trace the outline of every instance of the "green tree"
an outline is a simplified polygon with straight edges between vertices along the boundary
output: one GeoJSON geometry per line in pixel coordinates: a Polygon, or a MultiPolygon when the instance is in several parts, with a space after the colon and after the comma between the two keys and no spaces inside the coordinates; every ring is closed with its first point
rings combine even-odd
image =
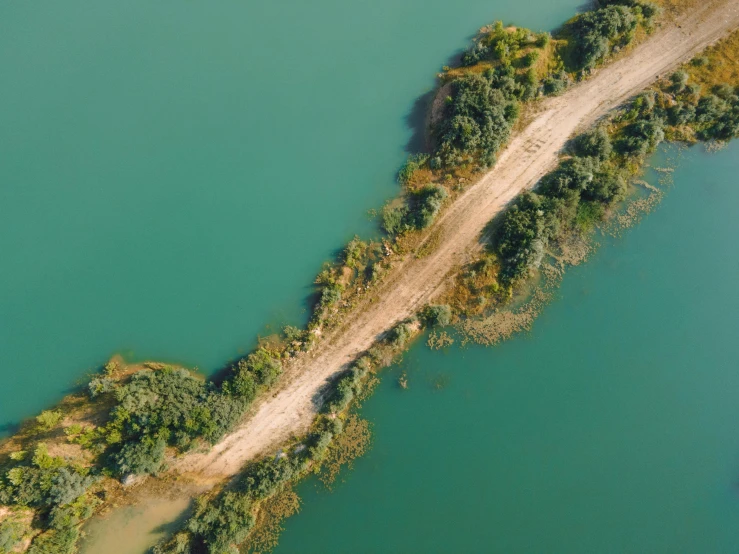
{"type": "Polygon", "coordinates": [[[0,521],[0,554],[8,554],[15,551],[14,548],[22,541],[25,531],[25,526],[19,522],[13,519],[8,518],[0,521]]]}
{"type": "Polygon", "coordinates": [[[53,479],[53,484],[50,491],[50,497],[53,502],[58,505],[65,505],[72,502],[84,494],[93,483],[94,479],[88,476],[84,476],[66,467],[62,467],[53,479]]]}
{"type": "Polygon", "coordinates": [[[576,41],[575,53],[573,58],[576,70],[589,70],[593,68],[611,53],[613,46],[619,42],[630,42],[638,21],[634,9],[626,6],[612,4],[596,10],[583,13],[574,19],[569,25],[569,29],[576,41]]]}
{"type": "Polygon", "coordinates": [[[76,550],[76,544],[79,538],[79,532],[76,527],[66,529],[46,531],[34,539],[26,554],[73,554],[76,550]]]}
{"type": "Polygon", "coordinates": [[[114,457],[118,472],[123,475],[132,474],[157,474],[162,468],[166,442],[163,438],[156,438],[148,436],[143,436],[136,442],[128,442],[123,445],[121,449],[114,457]]]}
{"type": "Polygon", "coordinates": [[[536,242],[540,237],[543,227],[543,214],[541,201],[535,193],[525,193],[514,206],[505,213],[496,237],[497,251],[503,263],[501,274],[502,278],[509,282],[523,275],[526,271],[534,258],[536,242]]]}
{"type": "Polygon", "coordinates": [[[63,420],[63,415],[61,411],[57,410],[46,410],[36,417],[37,429],[42,432],[49,431],[58,425],[63,420]]]}
{"type": "Polygon", "coordinates": [[[583,157],[590,157],[605,160],[609,158],[613,149],[610,137],[606,129],[602,127],[598,127],[580,135],[574,140],[574,149],[578,156],[583,157]]]}
{"type": "Polygon", "coordinates": [[[443,304],[445,305],[428,305],[422,312],[423,318],[427,325],[434,326],[448,326],[451,322],[452,312],[449,305],[443,304]]]}

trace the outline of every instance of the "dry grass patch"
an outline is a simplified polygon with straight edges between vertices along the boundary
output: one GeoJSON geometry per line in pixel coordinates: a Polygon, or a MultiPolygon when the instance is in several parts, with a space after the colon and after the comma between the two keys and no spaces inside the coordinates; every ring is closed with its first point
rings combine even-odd
{"type": "Polygon", "coordinates": [[[500,268],[492,255],[484,253],[477,258],[473,260],[456,273],[453,286],[447,289],[437,301],[440,304],[448,304],[454,313],[465,317],[480,316],[493,305],[500,303],[506,296],[506,292],[499,283],[498,277],[500,268]]]}
{"type": "Polygon", "coordinates": [[[439,350],[451,346],[454,342],[454,338],[444,331],[439,332],[433,331],[429,334],[427,342],[427,346],[433,350],[439,350]]]}
{"type": "Polygon", "coordinates": [[[247,541],[242,548],[242,552],[256,554],[271,552],[278,544],[280,535],[284,529],[282,524],[284,520],[298,512],[300,508],[300,498],[291,488],[287,487],[260,504],[255,527],[247,541]]]}
{"type": "Polygon", "coordinates": [[[700,56],[695,59],[699,61],[688,64],[683,68],[690,74],[691,81],[702,85],[706,91],[717,85],[726,83],[735,86],[739,86],[739,32],[738,30],[725,39],[710,47],[700,56]]]}

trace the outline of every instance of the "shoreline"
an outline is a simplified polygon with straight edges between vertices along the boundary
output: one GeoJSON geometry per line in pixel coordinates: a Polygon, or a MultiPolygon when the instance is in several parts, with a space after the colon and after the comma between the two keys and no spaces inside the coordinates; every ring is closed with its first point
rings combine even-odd
{"type": "MultiPolygon", "coordinates": [[[[674,26],[658,31],[624,56],[598,70],[595,75],[556,97],[543,100],[527,125],[511,137],[493,169],[462,192],[410,250],[392,257],[395,261],[379,284],[338,320],[310,350],[290,357],[282,377],[274,387],[270,381],[249,406],[242,423],[205,453],[183,454],[165,474],[206,480],[216,485],[241,471],[244,464],[280,445],[297,443],[295,437],[316,428],[316,418],[327,395],[326,385],[339,382],[335,379],[382,337],[388,351],[385,356],[390,362],[394,352],[404,350],[420,327],[404,323],[443,291],[460,268],[481,251],[480,232],[522,192],[529,190],[560,162],[560,152],[573,134],[590,126],[629,97],[642,90],[657,77],[675,67],[739,24],[739,9],[723,1],[712,4],[725,10],[724,15],[704,5],[703,19],[693,33],[674,26]],[[662,56],[651,56],[658,51],[662,56]]],[[[327,417],[319,416],[319,426],[328,424],[351,403],[351,396],[327,417]]],[[[321,321],[310,329],[309,346],[322,333],[323,326],[321,321]]],[[[129,375],[124,372],[116,378],[126,380],[129,375]]]]}
{"type": "Polygon", "coordinates": [[[386,329],[410,316],[440,292],[454,267],[463,264],[468,255],[480,249],[477,238],[488,222],[521,192],[534,186],[540,178],[557,164],[559,152],[572,135],[589,126],[627,98],[643,90],[660,75],[679,65],[739,25],[739,9],[724,2],[718,4],[729,10],[730,20],[723,14],[714,12],[707,23],[705,19],[712,11],[711,6],[704,8],[699,30],[684,31],[676,27],[658,33],[634,49],[631,56],[600,69],[596,75],[560,96],[545,101],[541,114],[521,133],[512,139],[492,171],[471,187],[446,210],[432,229],[452,236],[426,258],[405,260],[393,270],[394,276],[384,281],[374,295],[379,298],[388,290],[385,301],[366,302],[355,309],[346,327],[323,339],[319,347],[323,352],[311,352],[309,360],[300,359],[286,374],[278,397],[265,400],[254,416],[202,458],[182,463],[190,471],[202,471],[207,475],[227,477],[236,473],[243,463],[267,451],[293,434],[305,432],[315,414],[311,401],[314,391],[369,347],[386,329]],[[634,70],[633,56],[640,56],[650,68],[644,73],[634,70]],[[580,96],[590,96],[586,109],[573,105],[580,96]],[[548,131],[555,125],[565,128],[554,137],[548,131]],[[504,180],[511,183],[501,194],[498,183],[504,180]],[[630,72],[632,82],[625,86],[622,77],[630,72]],[[662,56],[652,56],[650,49],[660,52],[662,56]],[[279,425],[279,417],[287,421],[285,426],[279,425]],[[409,265],[421,266],[411,273],[409,265]],[[678,49],[678,54],[672,53],[669,45],[678,49]],[[662,37],[667,44],[654,43],[662,37]],[[540,136],[548,137],[550,142],[541,141],[540,136]],[[470,224],[470,212],[476,219],[470,224]],[[583,113],[574,121],[578,111],[583,113]]]}

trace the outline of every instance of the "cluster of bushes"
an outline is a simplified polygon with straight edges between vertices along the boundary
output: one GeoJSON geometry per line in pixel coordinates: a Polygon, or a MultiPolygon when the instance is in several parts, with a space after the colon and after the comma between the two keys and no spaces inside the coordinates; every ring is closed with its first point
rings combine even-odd
{"type": "Polygon", "coordinates": [[[689,75],[684,71],[677,71],[658,90],[643,94],[634,103],[631,109],[621,117],[627,122],[621,139],[615,146],[623,154],[641,155],[665,138],[666,131],[670,131],[674,136],[685,137],[685,132],[680,133],[675,131],[688,129],[701,141],[715,140],[725,141],[739,136],[739,89],[726,84],[714,86],[708,93],[702,94],[701,86],[689,82],[689,75]]]}
{"type": "Polygon", "coordinates": [[[623,171],[611,159],[615,154],[611,138],[604,128],[598,128],[582,135],[574,141],[573,156],[561,163],[558,168],[544,177],[539,184],[536,192],[525,193],[504,215],[494,238],[494,246],[501,262],[500,278],[508,284],[525,275],[530,267],[536,267],[544,257],[548,244],[584,223],[583,218],[589,219],[602,213],[601,208],[623,198],[626,191],[626,182],[623,171]]]}
{"type": "Polygon", "coordinates": [[[520,112],[519,100],[531,95],[538,83],[530,83],[527,77],[517,76],[512,66],[500,66],[490,69],[483,74],[469,74],[451,82],[452,92],[444,112],[444,117],[436,131],[439,139],[439,144],[434,157],[431,161],[431,166],[455,166],[478,159],[485,165],[491,165],[501,146],[508,140],[512,127],[520,112]]]}
{"type": "MultiPolygon", "coordinates": [[[[92,515],[97,499],[89,493],[96,480],[87,468],[72,465],[60,457],[50,455],[45,443],[38,443],[33,453],[18,451],[11,456],[13,463],[0,478],[0,504],[34,509],[48,530],[37,538],[29,551],[34,554],[65,554],[73,552],[78,536],[77,526],[92,515]]],[[[11,518],[0,523],[0,552],[9,551],[21,541],[28,530],[22,523],[11,518]]]]}
{"type": "Polygon", "coordinates": [[[441,121],[434,130],[438,146],[428,165],[433,169],[444,166],[451,167],[474,161],[491,166],[498,150],[507,140],[520,111],[519,101],[530,100],[546,89],[552,93],[561,91],[568,78],[559,73],[546,79],[547,83],[543,88],[534,66],[541,54],[541,49],[547,46],[551,38],[548,33],[536,33],[524,28],[506,29],[499,20],[494,25],[492,30],[475,41],[462,57],[462,66],[471,66],[481,61],[489,61],[491,66],[483,73],[469,72],[451,81],[451,93],[447,98],[441,121]]]}
{"type": "Polygon", "coordinates": [[[497,251],[502,261],[501,278],[505,281],[511,281],[524,274],[529,267],[542,259],[544,252],[544,232],[547,228],[544,217],[555,212],[546,203],[542,206],[542,200],[538,195],[526,192],[506,214],[496,238],[497,251]]]}
{"type": "Polygon", "coordinates": [[[80,533],[77,527],[69,527],[62,529],[53,529],[43,533],[34,540],[26,554],[73,554],[77,552],[77,542],[80,536],[80,533]]]}
{"type": "Polygon", "coordinates": [[[386,334],[385,341],[390,347],[396,350],[401,351],[407,347],[415,332],[416,328],[415,324],[416,322],[415,318],[411,318],[397,324],[386,334]]]}
{"type": "Polygon", "coordinates": [[[187,523],[188,530],[192,533],[194,543],[203,545],[210,554],[238,553],[237,545],[244,542],[255,523],[253,512],[256,503],[268,497],[307,469],[311,450],[306,450],[276,459],[266,459],[252,465],[243,473],[232,488],[219,494],[214,500],[199,502],[193,515],[187,523]]]}
{"type": "MultiPolygon", "coordinates": [[[[131,474],[155,474],[162,470],[167,446],[182,452],[202,440],[213,445],[233,426],[260,391],[272,385],[282,372],[281,362],[265,349],[261,348],[235,364],[229,378],[220,386],[197,378],[184,369],[141,370],[122,383],[107,374],[92,378],[88,388],[90,396],[112,406],[107,423],[96,427],[74,424],[63,429],[68,441],[79,445],[91,452],[97,461],[70,461],[58,456],[52,456],[42,438],[58,428],[63,418],[62,411],[56,410],[43,412],[28,433],[35,447],[32,452],[16,451],[7,456],[0,470],[0,505],[32,508],[41,519],[42,527],[48,529],[34,540],[30,552],[37,554],[71,552],[77,540],[79,524],[91,516],[99,500],[88,492],[100,476],[124,477],[131,474]]],[[[6,545],[18,540],[18,525],[4,520],[0,524],[0,544],[6,545]]]]}
{"type": "Polygon", "coordinates": [[[452,311],[449,305],[443,304],[445,305],[430,305],[425,307],[420,314],[422,320],[426,326],[431,327],[437,326],[442,327],[447,326],[451,323],[452,315],[452,311]]]}
{"type": "MultiPolygon", "coordinates": [[[[317,325],[326,320],[332,311],[336,309],[340,302],[345,288],[342,282],[339,281],[340,275],[336,273],[336,268],[330,264],[326,264],[315,280],[315,284],[319,287],[317,301],[314,306],[311,321],[311,325],[317,325]]],[[[354,254],[350,252],[349,259],[354,263],[354,254]]]]}
{"type": "MultiPolygon", "coordinates": [[[[210,554],[237,554],[239,545],[245,541],[256,524],[255,513],[259,504],[313,469],[323,460],[334,438],[344,431],[342,415],[361,392],[373,368],[389,365],[396,354],[406,347],[416,330],[413,319],[400,323],[387,333],[385,338],[356,360],[351,367],[334,381],[324,403],[323,412],[316,420],[306,440],[277,455],[252,464],[246,468],[232,485],[214,496],[203,496],[198,500],[195,511],[186,524],[186,530],[176,534],[170,539],[154,548],[154,554],[188,554],[204,551],[210,554]]],[[[450,306],[441,305],[424,308],[422,319],[429,325],[447,325],[451,319],[450,306]]]]}
{"type": "MultiPolygon", "coordinates": [[[[181,453],[201,441],[214,444],[235,424],[259,392],[273,385],[283,371],[280,356],[261,347],[233,365],[228,376],[220,385],[196,377],[186,370],[169,368],[140,370],[127,379],[116,375],[116,365],[106,366],[106,373],[92,378],[88,386],[88,395],[100,408],[109,412],[107,422],[97,426],[76,423],[62,428],[64,416],[63,410],[42,411],[32,426],[27,427],[19,444],[31,444],[30,451],[20,450],[11,452],[0,461],[0,504],[33,514],[34,528],[44,529],[34,539],[28,552],[34,554],[68,554],[76,551],[80,524],[91,517],[100,501],[92,492],[101,478],[114,476],[122,478],[132,474],[156,474],[163,469],[166,448],[173,447],[181,453]],[[44,439],[57,443],[60,435],[90,453],[70,459],[50,454],[44,439]]],[[[29,536],[31,529],[14,517],[0,518],[0,553],[10,551],[29,536]]]]}
{"type": "MultiPolygon", "coordinates": [[[[511,65],[522,50],[533,47],[540,48],[544,47],[549,43],[550,37],[548,33],[541,33],[535,34],[526,28],[517,28],[511,31],[504,29],[502,22],[498,21],[494,23],[492,31],[479,38],[463,55],[461,61],[464,66],[471,66],[483,60],[495,60],[505,65],[511,65]]],[[[535,50],[529,50],[521,58],[522,64],[526,67],[530,67],[536,60],[539,53],[535,50]]]]}
{"type": "Polygon", "coordinates": [[[396,235],[412,230],[419,230],[429,227],[433,222],[440,211],[448,195],[447,191],[443,186],[435,185],[429,185],[417,191],[408,193],[406,202],[400,205],[387,204],[383,210],[383,227],[390,235],[396,235]]]}
{"type": "Polygon", "coordinates": [[[307,470],[311,454],[310,449],[305,449],[300,452],[275,459],[266,459],[249,466],[232,486],[214,496],[203,496],[198,499],[194,512],[186,524],[186,531],[178,533],[169,540],[154,547],[153,554],[188,554],[192,552],[207,552],[211,554],[239,554],[238,546],[245,541],[256,522],[254,515],[255,507],[258,502],[271,496],[296,477],[307,470]]]}
{"type": "Polygon", "coordinates": [[[501,278],[509,283],[524,275],[541,261],[549,243],[570,232],[602,218],[608,206],[623,198],[626,191],[627,167],[637,161],[636,166],[665,139],[667,130],[674,134],[674,126],[688,126],[700,140],[726,140],[739,136],[739,90],[727,85],[718,86],[707,95],[701,96],[699,88],[690,84],[687,74],[680,70],[661,89],[641,94],[615,119],[610,133],[602,126],[578,137],[573,141],[572,156],[561,163],[558,168],[543,178],[534,193],[524,194],[505,214],[494,238],[494,248],[501,262],[501,278]]]}
{"type": "Polygon", "coordinates": [[[319,283],[321,286],[318,302],[314,308],[314,320],[319,321],[325,318],[332,308],[338,305],[341,300],[344,287],[341,283],[333,281],[325,283],[319,283]]]}
{"type": "Polygon", "coordinates": [[[560,71],[549,75],[542,80],[542,93],[546,95],[550,95],[554,96],[566,90],[571,85],[573,81],[569,74],[564,71],[560,71]]]}
{"type": "Polygon", "coordinates": [[[182,453],[202,440],[213,445],[234,425],[261,390],[270,387],[282,372],[281,362],[264,349],[260,348],[235,364],[228,379],[219,388],[215,383],[202,380],[183,369],[142,370],[134,374],[127,382],[119,384],[108,377],[94,378],[90,384],[90,395],[110,394],[115,402],[106,425],[86,429],[79,426],[71,426],[65,430],[71,441],[83,446],[102,456],[109,472],[118,476],[133,474],[155,474],[162,470],[166,447],[172,446],[182,453]]]}
{"type": "MultiPolygon", "coordinates": [[[[215,443],[233,426],[260,391],[272,385],[283,371],[280,360],[262,347],[233,365],[231,373],[221,386],[197,378],[184,369],[141,370],[122,382],[109,373],[93,378],[88,387],[90,397],[112,405],[107,423],[96,427],[73,424],[63,429],[68,440],[90,451],[96,461],[70,460],[50,454],[42,438],[58,431],[64,415],[60,410],[45,411],[36,418],[35,425],[26,432],[34,445],[32,452],[18,451],[10,453],[0,468],[0,505],[33,509],[44,532],[34,539],[29,551],[33,554],[65,554],[74,552],[79,535],[78,526],[91,516],[100,500],[90,491],[101,476],[123,477],[132,474],[155,474],[162,470],[167,446],[183,452],[200,441],[215,443]]],[[[9,551],[27,535],[28,529],[10,517],[0,521],[0,552],[9,551]]]]}
{"type": "Polygon", "coordinates": [[[13,517],[7,517],[0,522],[0,554],[7,554],[13,551],[16,546],[20,544],[27,530],[27,526],[13,517]]]}
{"type": "Polygon", "coordinates": [[[616,49],[627,45],[632,41],[639,22],[648,23],[658,12],[658,7],[649,2],[643,2],[635,0],[601,0],[601,8],[581,14],[572,20],[566,27],[565,32],[569,33],[574,40],[571,49],[573,53],[571,61],[572,65],[571,69],[576,71],[593,69],[616,49]]]}
{"type": "Polygon", "coordinates": [[[728,140],[739,136],[739,90],[726,84],[717,86],[707,95],[701,96],[697,93],[699,89],[682,82],[682,76],[677,79],[678,85],[673,87],[675,94],[674,104],[666,109],[666,116],[669,123],[677,126],[689,126],[695,129],[699,140],[728,140]]]}
{"type": "Polygon", "coordinates": [[[369,244],[359,239],[356,235],[346,246],[342,254],[341,259],[348,268],[357,269],[361,266],[363,261],[366,257],[367,251],[369,247],[369,244]]]}
{"type": "MultiPolygon", "coordinates": [[[[244,408],[253,401],[259,391],[271,387],[278,379],[282,373],[282,363],[276,355],[263,348],[259,348],[244,358],[240,359],[232,369],[234,373],[231,379],[223,384],[222,388],[227,395],[239,402],[244,408]]],[[[221,434],[205,437],[210,442],[214,442],[220,438],[221,434]]],[[[304,333],[300,332],[303,337],[304,333]]]]}
{"type": "Polygon", "coordinates": [[[381,263],[383,256],[382,243],[375,241],[362,241],[356,235],[345,247],[335,262],[326,263],[314,282],[318,286],[311,319],[306,330],[298,330],[292,327],[291,337],[286,337],[290,343],[295,343],[287,349],[288,353],[308,350],[315,339],[314,329],[331,322],[333,316],[339,312],[339,308],[351,305],[353,293],[357,292],[362,284],[369,284],[376,280],[382,272],[381,263]]]}
{"type": "Polygon", "coordinates": [[[425,166],[429,158],[427,154],[414,154],[409,156],[404,164],[398,173],[398,180],[401,184],[406,185],[410,184],[416,171],[425,166]]]}
{"type": "Polygon", "coordinates": [[[117,402],[111,413],[112,419],[104,429],[99,429],[100,438],[112,445],[114,450],[111,454],[112,464],[117,474],[155,474],[161,470],[166,446],[171,443],[184,450],[198,437],[212,432],[207,405],[215,402],[215,392],[206,390],[204,382],[193,377],[186,371],[166,368],[158,371],[144,370],[134,375],[129,382],[116,388],[114,394],[117,402]]]}
{"type": "Polygon", "coordinates": [[[86,468],[70,466],[63,458],[49,455],[46,443],[38,443],[33,453],[17,452],[11,456],[15,463],[7,470],[0,483],[0,504],[46,508],[50,508],[53,521],[62,521],[67,517],[63,507],[72,505],[76,500],[85,495],[94,482],[86,468]]]}
{"type": "Polygon", "coordinates": [[[155,547],[153,553],[158,554],[184,554],[203,551],[212,554],[239,554],[238,546],[244,542],[256,524],[255,512],[258,503],[270,497],[306,473],[312,465],[322,460],[333,438],[343,431],[342,419],[336,418],[320,417],[316,422],[305,444],[297,445],[289,452],[251,464],[232,485],[214,496],[203,496],[198,501],[194,512],[186,524],[186,531],[178,533],[171,539],[155,547]]]}
{"type": "Polygon", "coordinates": [[[372,362],[370,357],[366,355],[361,357],[352,364],[349,370],[338,378],[324,406],[324,411],[328,413],[339,413],[345,410],[356,396],[362,392],[363,384],[372,368],[372,362]]]}
{"type": "MultiPolygon", "coordinates": [[[[521,103],[542,95],[558,95],[572,83],[571,75],[561,69],[562,63],[549,63],[550,73],[541,79],[533,66],[551,39],[547,33],[536,34],[524,28],[505,29],[500,21],[491,30],[475,41],[462,57],[462,66],[471,66],[483,61],[490,61],[490,67],[483,72],[467,72],[450,82],[450,92],[440,118],[433,128],[437,146],[430,157],[424,154],[411,156],[399,173],[400,183],[409,184],[419,169],[428,168],[432,170],[457,167],[467,164],[484,167],[492,165],[499,150],[505,144],[520,113],[521,103]]],[[[659,10],[652,4],[638,0],[602,0],[600,8],[581,14],[568,23],[563,30],[572,53],[569,70],[574,71],[589,70],[601,62],[616,49],[630,43],[639,23],[648,24],[659,10]]],[[[410,195],[406,204],[386,206],[383,212],[383,228],[392,235],[397,235],[412,229],[422,229],[431,223],[443,200],[439,187],[430,185],[415,195],[410,195]]],[[[326,300],[334,300],[339,291],[329,291],[333,294],[326,300]]],[[[648,125],[642,132],[652,133],[648,125]]]]}
{"type": "MultiPolygon", "coordinates": [[[[438,138],[438,148],[429,162],[431,168],[458,165],[475,160],[485,165],[491,165],[497,152],[507,139],[520,110],[519,103],[533,98],[540,94],[559,94],[573,81],[565,71],[555,70],[540,80],[533,67],[541,48],[549,42],[549,34],[535,34],[526,29],[507,30],[497,21],[492,32],[482,37],[463,55],[462,62],[466,67],[489,59],[494,65],[484,73],[469,73],[452,81],[452,92],[448,99],[442,122],[435,131],[438,138]]],[[[658,11],[654,4],[633,0],[611,0],[601,2],[601,8],[578,15],[562,31],[568,36],[573,56],[571,71],[593,68],[618,47],[622,47],[630,42],[639,23],[648,23],[658,11]]],[[[412,165],[405,172],[414,170],[412,165]]]]}

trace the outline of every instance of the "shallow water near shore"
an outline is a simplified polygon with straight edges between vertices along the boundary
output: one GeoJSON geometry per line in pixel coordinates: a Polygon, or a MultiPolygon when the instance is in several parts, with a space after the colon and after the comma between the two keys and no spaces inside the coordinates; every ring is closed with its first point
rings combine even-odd
{"type": "Polygon", "coordinates": [[[185,495],[181,497],[169,498],[154,497],[144,499],[136,505],[115,509],[108,516],[96,518],[85,526],[85,537],[82,542],[80,551],[84,553],[103,553],[107,554],[144,553],[181,526],[188,513],[188,508],[191,503],[191,497],[185,495]]]}
{"type": "MultiPolygon", "coordinates": [[[[314,479],[298,487],[304,502],[301,513],[289,520],[276,553],[362,552],[617,553],[734,553],[739,551],[739,367],[739,288],[739,220],[735,214],[739,199],[739,142],[720,152],[707,155],[701,146],[682,153],[674,176],[675,184],[656,211],[619,239],[603,238],[603,246],[586,264],[568,271],[553,303],[546,307],[531,332],[491,349],[470,347],[433,353],[419,342],[390,373],[360,412],[374,424],[374,446],[329,494],[314,479]],[[401,370],[407,371],[409,390],[400,390],[396,380],[401,370]]],[[[652,163],[663,166],[663,155],[652,163]]]]}

